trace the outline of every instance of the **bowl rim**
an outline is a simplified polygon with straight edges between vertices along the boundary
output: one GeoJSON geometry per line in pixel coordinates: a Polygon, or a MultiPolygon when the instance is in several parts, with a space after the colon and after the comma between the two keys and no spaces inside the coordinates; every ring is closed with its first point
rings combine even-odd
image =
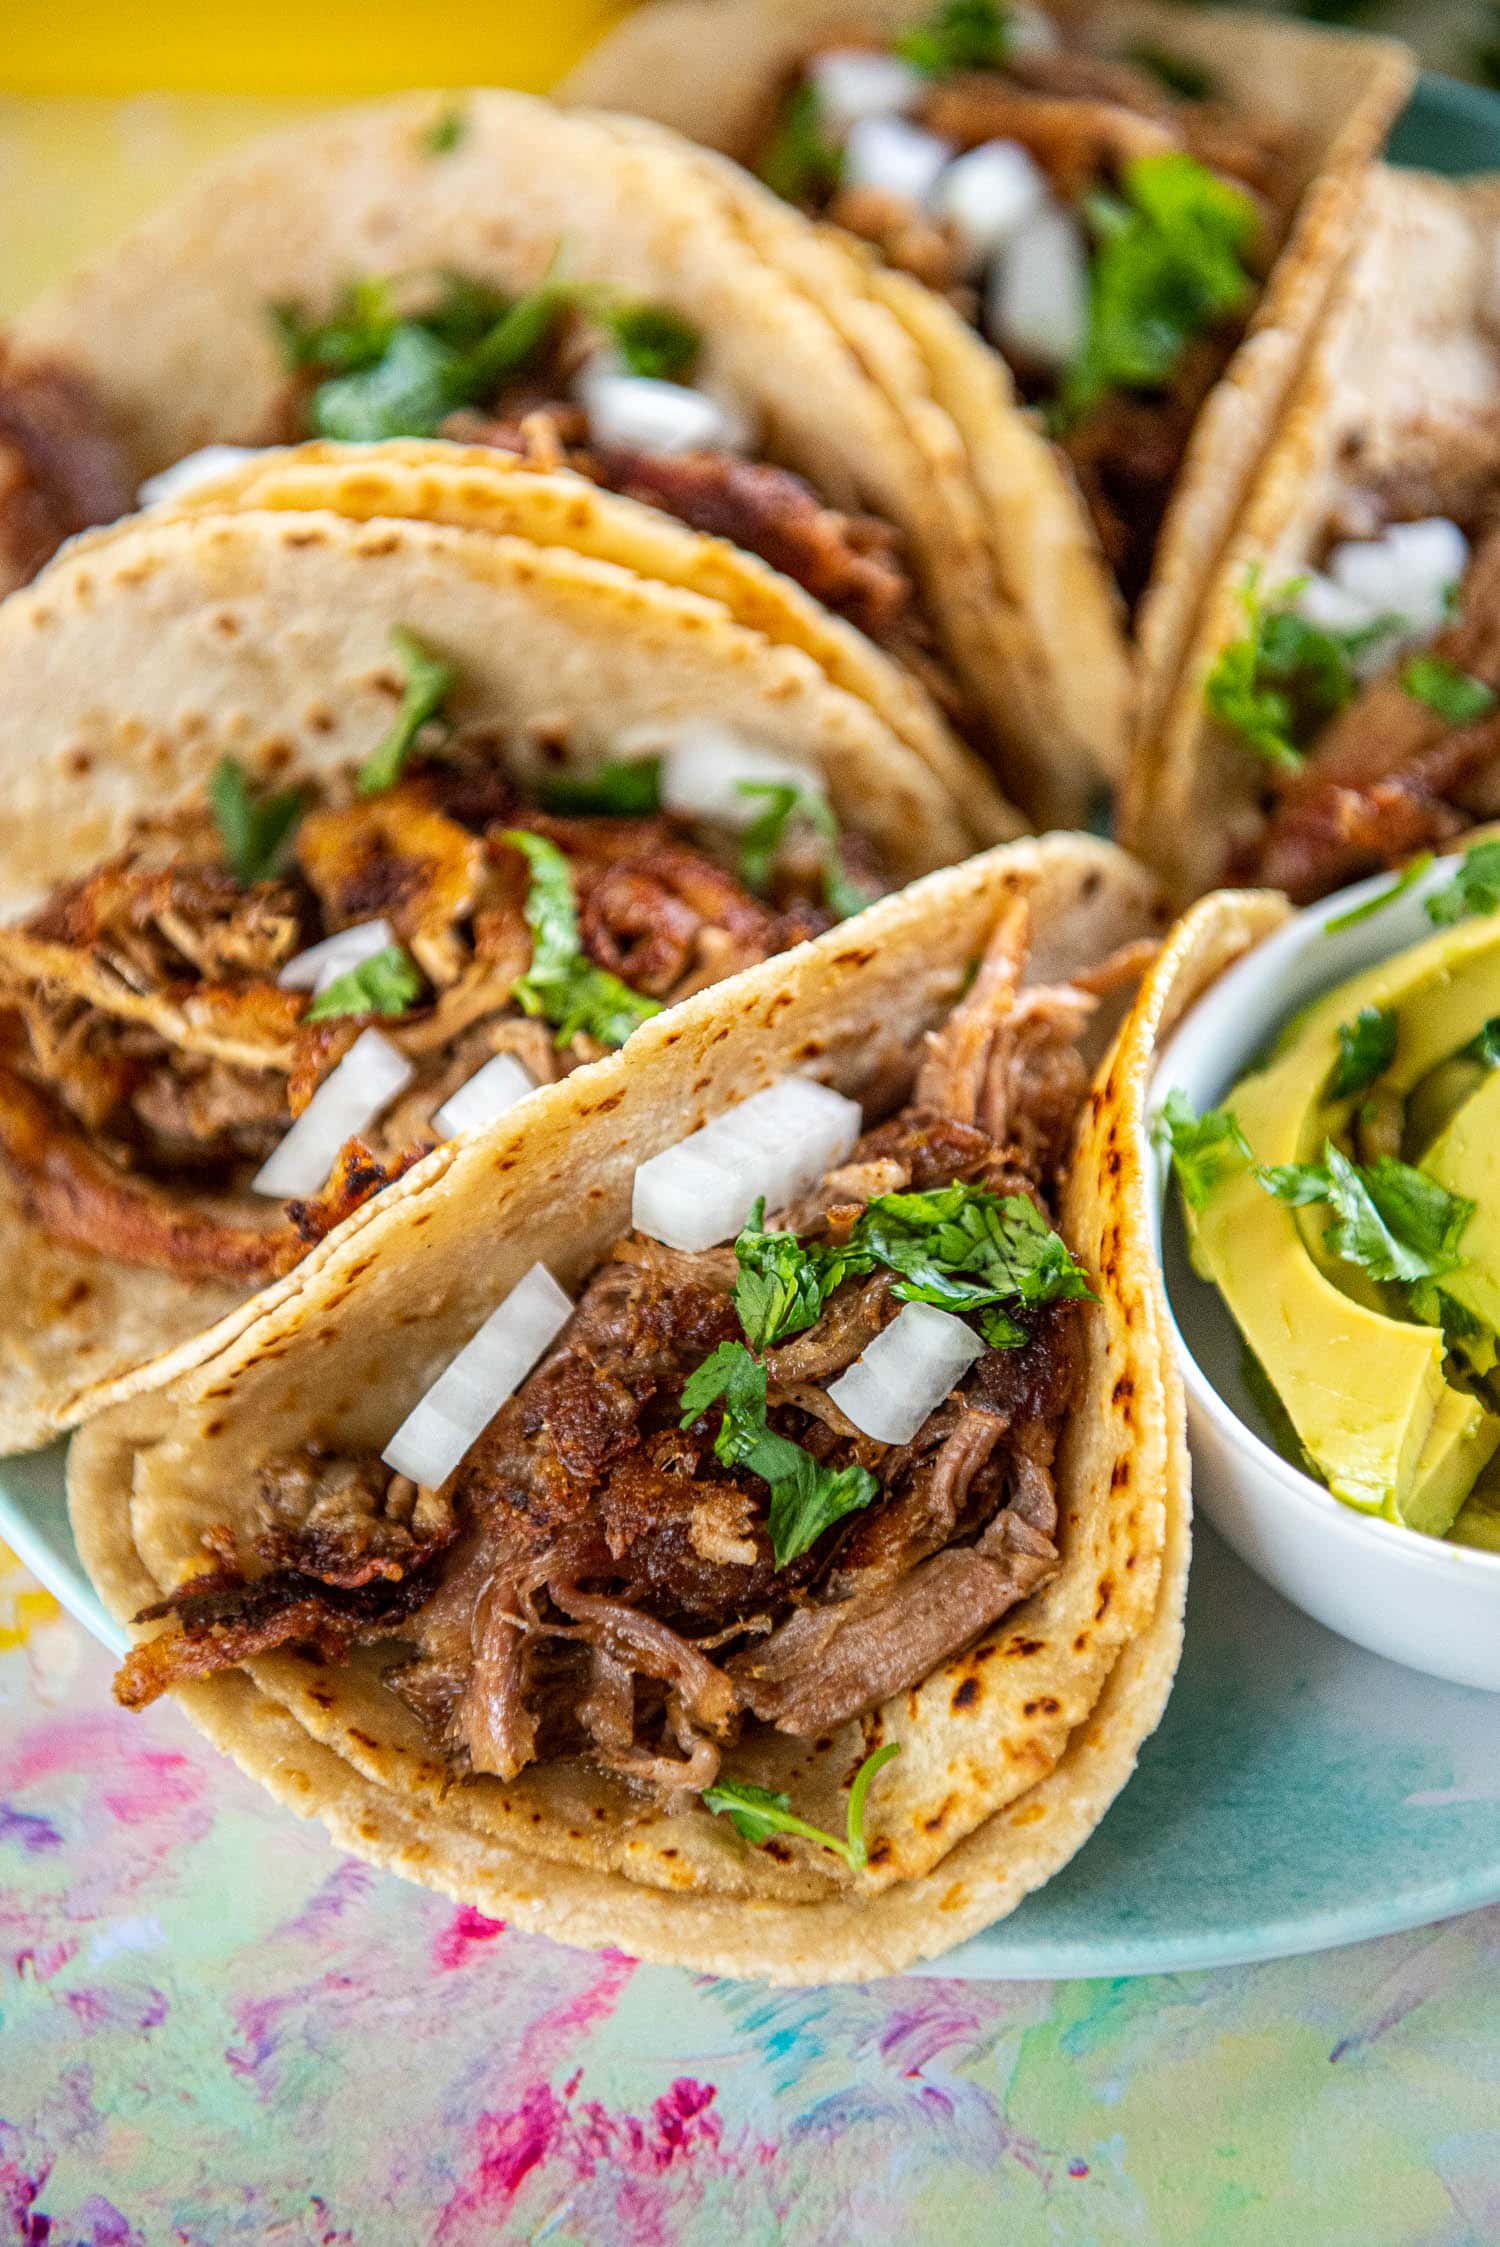
{"type": "MultiPolygon", "coordinates": [[[[1387,870],[1301,910],[1219,976],[1177,1024],[1153,1065],[1145,1126],[1152,1240],[1185,1386],[1233,1452],[1316,1527],[1409,1566],[1435,1573],[1500,1580],[1500,1552],[1450,1542],[1350,1505],[1289,1461],[1241,1418],[1203,1368],[1193,1348],[1165,1269],[1164,1229],[1172,1186],[1169,1160],[1151,1136],[1163,1089],[1173,1081],[1173,1055],[1202,1041],[1218,1013],[1231,1021],[1237,1000],[1247,985],[1257,989],[1269,975],[1278,981],[1309,944],[1323,937],[1327,924],[1390,888],[1395,877],[1387,870]]],[[[1390,925],[1393,941],[1372,956],[1371,965],[1412,947],[1415,940],[1405,931],[1400,905],[1414,906],[1452,874],[1462,858],[1462,851],[1439,858],[1398,900],[1390,925]]],[[[1270,1027],[1286,1019],[1294,1003],[1288,1001],[1270,1027]]],[[[1235,1080],[1233,1075],[1211,1095],[1217,1101],[1235,1080]]],[[[1355,967],[1329,985],[1364,971],[1355,967]]]]}

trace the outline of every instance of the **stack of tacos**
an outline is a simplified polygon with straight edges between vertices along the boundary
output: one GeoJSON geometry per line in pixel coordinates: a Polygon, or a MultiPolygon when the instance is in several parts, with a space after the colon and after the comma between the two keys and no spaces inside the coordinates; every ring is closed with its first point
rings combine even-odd
{"type": "Polygon", "coordinates": [[[1495,505],[1500,488],[1500,316],[1495,280],[1500,194],[1493,180],[1459,183],[1391,171],[1373,176],[1364,207],[1364,234],[1212,587],[1180,685],[1142,749],[1127,797],[1126,833],[1185,896],[1232,875],[1261,879],[1305,902],[1449,839],[1500,811],[1495,505]]]}
{"type": "MultiPolygon", "coordinates": [[[[996,0],[659,0],[633,13],[574,74],[573,98],[639,111],[755,168],[795,204],[862,237],[881,263],[867,266],[863,291],[907,328],[936,395],[961,425],[977,479],[1023,573],[1034,527],[1080,506],[1134,621],[1139,722],[1147,723],[1174,679],[1200,599],[1354,235],[1360,182],[1411,82],[1410,58],[1390,42],[1242,16],[1146,4],[1036,6],[996,0]],[[1052,461],[1016,458],[1025,401],[1059,442],[1052,461]]],[[[1071,612],[1036,607],[1036,621],[1060,668],[1082,662],[1071,612]]],[[[774,253],[811,279],[819,254],[788,232],[774,253]]]]}
{"type": "Polygon", "coordinates": [[[302,1814],[319,1813],[348,1847],[524,1925],[701,1967],[791,1981],[872,1975],[941,1949],[1009,1908],[1077,1848],[1121,1785],[1161,1707],[1177,1655],[1188,1534],[1180,1407],[1144,1219],[1142,1105],[1150,1038],[1191,989],[1169,957],[1089,1087],[1089,1071],[1161,922],[1151,885],[1108,845],[1060,837],[997,851],[873,906],[856,921],[645,1024],[624,1052],[571,1076],[407,1184],[306,1266],[303,1283],[176,1386],[126,1401],[75,1437],[70,1475],[75,1528],[96,1583],[139,1638],[117,1688],[133,1706],[172,1686],[197,1721],[302,1814]],[[727,1164],[744,1207],[725,1209],[703,1174],[727,1164]]]}

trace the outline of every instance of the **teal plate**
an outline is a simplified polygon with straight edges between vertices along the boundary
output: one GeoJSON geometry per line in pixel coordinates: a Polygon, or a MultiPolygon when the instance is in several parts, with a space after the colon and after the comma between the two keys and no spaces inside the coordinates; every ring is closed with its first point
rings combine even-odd
{"type": "MultiPolygon", "coordinates": [[[[1272,1594],[1201,1522],[1196,1531],[1184,1658],[1166,1715],[1107,1820],[1068,1867],[1006,1920],[925,1971],[985,1980],[1124,1975],[1221,1966],[1322,1949],[1428,1923],[1500,1899],[1500,1766],[1494,1752],[1500,1701],[1393,1666],[1332,1635],[1272,1594]]],[[[67,1526],[60,1448],[0,1468],[0,1534],[84,1625],[117,1649],[123,1642],[86,1582],[67,1526]]],[[[1425,79],[1392,144],[1399,161],[1452,172],[1500,166],[1500,99],[1437,77],[1425,79]]]]}

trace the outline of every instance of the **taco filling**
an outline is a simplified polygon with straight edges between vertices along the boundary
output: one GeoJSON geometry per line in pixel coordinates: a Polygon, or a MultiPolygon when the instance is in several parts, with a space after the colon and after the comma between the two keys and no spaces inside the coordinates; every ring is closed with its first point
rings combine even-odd
{"type": "Polygon", "coordinates": [[[723,1776],[750,1726],[818,1737],[916,1683],[1052,1578],[1060,1566],[1054,1455],[1065,1416],[1079,1402],[1091,1283],[1055,1227],[1061,1171],[1089,1078],[1077,1042],[1099,995],[1139,970],[1137,945],[1075,984],[1023,988],[1029,909],[1009,903],[970,989],[928,1048],[906,1105],[883,1116],[801,1078],[786,1078],[638,1168],[633,1227],[570,1299],[540,1264],[506,1297],[378,1455],[350,1456],[311,1440],[260,1469],[251,1530],[208,1534],[200,1573],[142,1618],[167,1624],[128,1657],[116,1690],[133,1707],[178,1683],[292,1644],[339,1662],[360,1642],[386,1648],[386,1677],[456,1773],[515,1774],[530,1763],[582,1756],[659,1801],[693,1798],[749,1816],[756,1793],[723,1776]]]}
{"type": "Polygon", "coordinates": [[[677,746],[522,785],[462,738],[439,739],[453,669],[406,633],[396,635],[406,686],[397,721],[361,767],[312,783],[284,773],[269,790],[224,759],[204,800],[140,822],[118,856],[58,890],[22,925],[0,932],[0,1154],[28,1216],[54,1241],[187,1277],[258,1283],[290,1268],[328,1230],[443,1138],[489,1121],[527,1092],[620,1045],[647,1016],[858,911],[883,885],[864,845],[839,836],[814,778],[718,727],[681,728],[677,746]]]}
{"type": "Polygon", "coordinates": [[[1268,589],[1253,578],[1243,587],[1244,631],[1221,654],[1205,685],[1206,708],[1228,738],[1221,754],[1253,756],[1265,766],[1264,832],[1234,858],[1233,871],[1310,901],[1380,868],[1444,845],[1470,826],[1500,815],[1500,540],[1492,520],[1499,456],[1493,431],[1484,431],[1471,461],[1438,478],[1413,469],[1385,483],[1351,488],[1327,527],[1312,571],[1268,589]]]}
{"type": "Polygon", "coordinates": [[[1042,11],[994,0],[944,0],[931,17],[893,38],[852,27],[807,52],[784,87],[756,168],[785,199],[868,240],[885,260],[947,297],[1007,359],[1024,398],[1042,413],[1071,463],[1106,554],[1132,604],[1148,582],[1155,543],[1196,416],[1231,358],[1289,225],[1297,192],[1295,151],[1286,128],[1223,100],[1209,73],[1152,46],[1108,57],[1074,44],[1042,11]]]}
{"type": "Polygon", "coordinates": [[[64,364],[21,358],[0,340],[0,596],[27,582],[67,538],[87,528],[115,520],[134,506],[134,488],[123,448],[117,443],[102,402],[85,376],[64,364]]]}

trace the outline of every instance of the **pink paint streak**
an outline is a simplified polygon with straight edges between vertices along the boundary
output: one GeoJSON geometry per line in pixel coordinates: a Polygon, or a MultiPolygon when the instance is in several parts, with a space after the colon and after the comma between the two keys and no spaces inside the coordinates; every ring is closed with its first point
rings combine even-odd
{"type": "Polygon", "coordinates": [[[479,2118],[479,2158],[474,2174],[444,2211],[434,2239],[439,2243],[490,2236],[485,2227],[503,2213],[533,2171],[546,2164],[552,2174],[564,2169],[574,2180],[588,2180],[606,2165],[637,2181],[656,2179],[703,2152],[718,2153],[722,2143],[722,2120],[712,2109],[717,2089],[688,2077],[678,2079],[652,2105],[649,2119],[611,2113],[599,2101],[576,2102],[577,2074],[557,2094],[546,2083],[531,2086],[513,2111],[479,2118]]]}
{"type": "Polygon", "coordinates": [[[433,1948],[433,1961],[440,1970],[450,1971],[465,1965],[481,1949],[505,1931],[505,1922],[490,1918],[470,1906],[461,1906],[437,1936],[433,1948]]]}

